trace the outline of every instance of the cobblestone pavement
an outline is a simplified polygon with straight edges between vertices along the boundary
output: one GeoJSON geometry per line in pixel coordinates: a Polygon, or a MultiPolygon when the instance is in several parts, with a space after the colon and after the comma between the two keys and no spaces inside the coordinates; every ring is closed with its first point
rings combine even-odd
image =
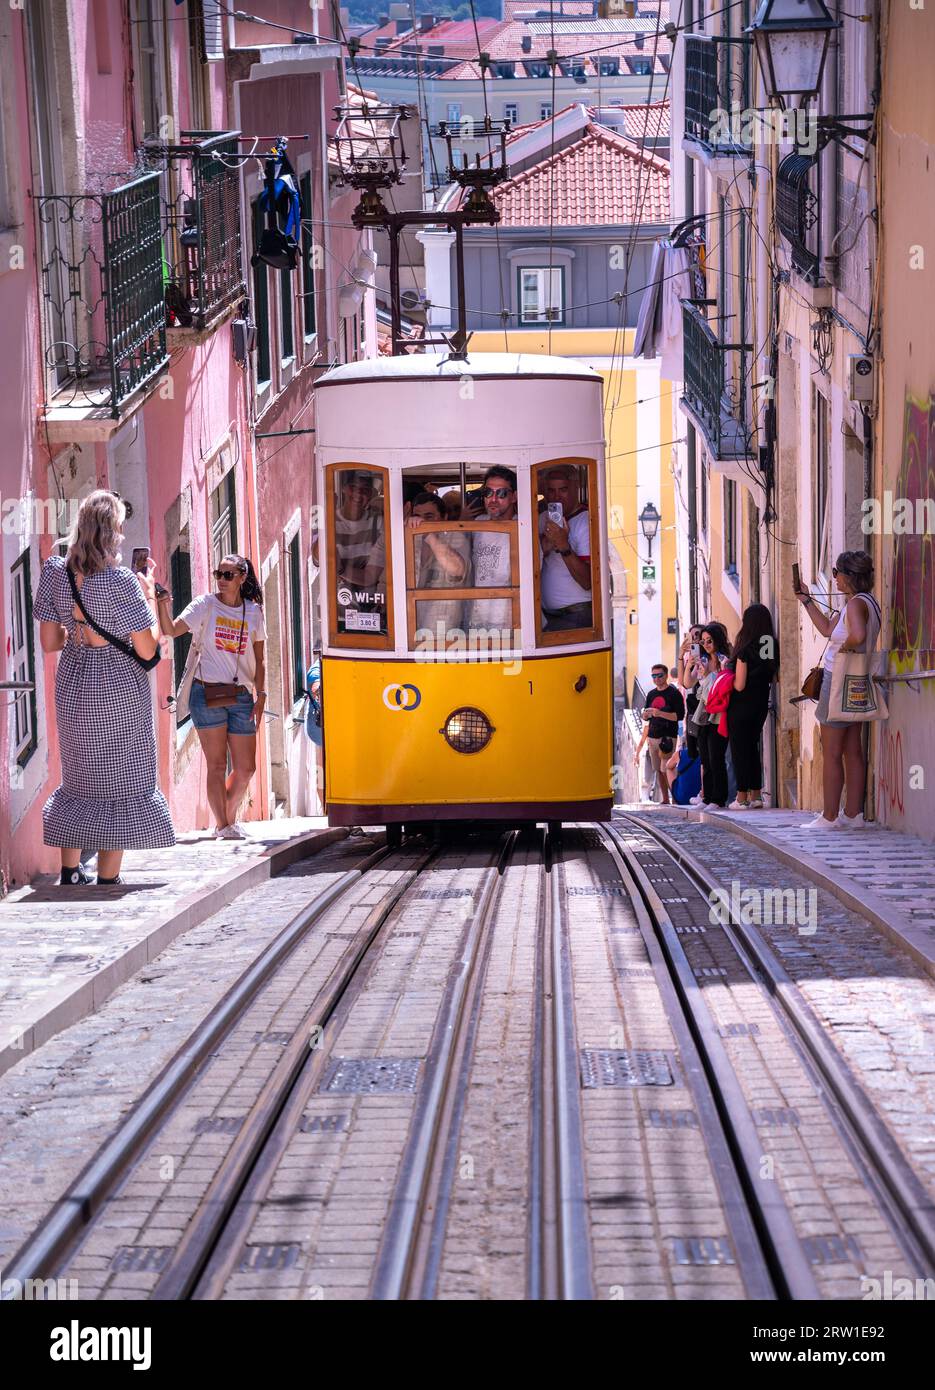
{"type": "Polygon", "coordinates": [[[281,930],[311,896],[321,891],[375,848],[368,838],[356,837],[340,842],[240,896],[234,902],[179,938],[93,1013],[54,1038],[0,1077],[0,1268],[8,1259],[203,1017],[213,1007],[269,940],[281,930]]]}
{"type": "MultiPolygon", "coordinates": [[[[700,824],[666,813],[655,823],[688,851],[729,891],[734,882],[739,890],[793,889],[805,911],[803,920],[780,921],[758,924],[759,930],[798,987],[889,1126],[929,1192],[935,1197],[935,983],[910,956],[881,935],[878,929],[827,891],[816,889],[806,873],[800,873],[714,822],[700,824]]],[[[870,837],[861,838],[861,847],[821,850],[852,868],[855,855],[869,852],[870,837]]],[[[636,818],[652,825],[658,813],[650,812],[636,818]]],[[[828,839],[844,838],[830,831],[828,839]]]]}
{"type": "Polygon", "coordinates": [[[127,884],[117,887],[63,888],[46,876],[0,900],[0,1073],[62,1028],[87,1015],[136,968],[166,946],[178,932],[205,915],[190,907],[194,899],[216,892],[227,897],[237,878],[254,868],[269,872],[262,860],[299,838],[326,826],[325,819],[284,819],[249,823],[244,841],[218,840],[206,831],[183,835],[172,849],[126,852],[123,871],[127,884]]]}

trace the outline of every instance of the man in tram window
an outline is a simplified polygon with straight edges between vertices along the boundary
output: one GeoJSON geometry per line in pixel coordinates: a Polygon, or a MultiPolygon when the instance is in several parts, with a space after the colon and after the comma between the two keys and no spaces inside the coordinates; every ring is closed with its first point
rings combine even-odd
{"type": "Polygon", "coordinates": [[[587,508],[581,501],[578,471],[573,465],[560,465],[548,470],[544,475],[545,507],[539,516],[541,555],[540,589],[545,631],[584,629],[592,626],[590,542],[590,520],[587,508]]]}
{"type": "MultiPolygon", "coordinates": [[[[511,534],[506,531],[487,532],[479,531],[472,534],[473,588],[504,588],[512,586],[511,559],[511,534]]],[[[484,513],[477,520],[506,521],[516,522],[517,480],[514,471],[500,466],[494,466],[485,473],[482,491],[484,513]]],[[[466,624],[467,630],[496,629],[499,637],[505,631],[512,633],[513,625],[512,598],[506,597],[493,599],[474,599],[470,604],[466,624]]]]}
{"type": "Polygon", "coordinates": [[[383,498],[375,494],[374,475],[366,470],[343,470],[339,476],[340,497],[335,507],[334,524],[335,564],[339,630],[343,632],[381,632],[385,630],[386,594],[386,550],[384,528],[383,498]]]}
{"type": "MultiPolygon", "coordinates": [[[[417,535],[414,548],[416,588],[444,590],[464,586],[470,567],[470,536],[458,531],[433,531],[417,535]]],[[[460,631],[463,604],[460,599],[440,598],[436,600],[419,600],[416,605],[416,625],[420,638],[429,637],[422,650],[446,650],[452,630],[460,631]]],[[[414,529],[427,522],[440,523],[446,520],[442,499],[436,494],[423,490],[412,499],[412,511],[406,525],[414,529]]]]}

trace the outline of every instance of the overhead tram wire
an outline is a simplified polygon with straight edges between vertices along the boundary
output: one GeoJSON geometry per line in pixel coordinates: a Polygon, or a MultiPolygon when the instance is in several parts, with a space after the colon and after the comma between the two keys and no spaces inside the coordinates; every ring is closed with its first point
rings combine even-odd
{"type": "MultiPolygon", "coordinates": [[[[480,63],[481,55],[480,42],[475,4],[475,0],[469,0],[475,39],[478,49],[478,63],[480,67],[485,118],[485,129],[488,139],[488,160],[492,168],[493,162],[492,137],[486,85],[486,67],[480,63]]],[[[509,313],[506,308],[503,281],[503,267],[501,249],[499,219],[494,225],[497,254],[498,275],[501,319],[504,337],[504,351],[509,354],[509,313]]]]}

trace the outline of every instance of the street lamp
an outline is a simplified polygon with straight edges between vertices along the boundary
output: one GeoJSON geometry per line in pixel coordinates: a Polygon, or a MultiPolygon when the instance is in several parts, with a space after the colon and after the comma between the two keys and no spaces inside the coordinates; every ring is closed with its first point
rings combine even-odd
{"type": "Polygon", "coordinates": [[[658,532],[661,515],[652,503],[647,503],[638,517],[643,535],[648,545],[649,551],[649,559],[652,559],[652,543],[658,532]]]}
{"type": "Polygon", "coordinates": [[[833,19],[823,0],[763,0],[752,22],[744,31],[753,37],[769,100],[784,108],[787,101],[804,106],[819,93],[831,34],[842,23],[833,19]]]}

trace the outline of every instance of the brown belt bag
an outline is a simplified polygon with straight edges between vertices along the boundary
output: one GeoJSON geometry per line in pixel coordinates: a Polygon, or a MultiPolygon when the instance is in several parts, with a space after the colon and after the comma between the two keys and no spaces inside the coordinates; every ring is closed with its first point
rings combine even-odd
{"type": "Polygon", "coordinates": [[[236,683],[216,683],[200,682],[203,686],[206,707],[212,708],[232,706],[236,704],[240,691],[246,688],[236,683]]]}

